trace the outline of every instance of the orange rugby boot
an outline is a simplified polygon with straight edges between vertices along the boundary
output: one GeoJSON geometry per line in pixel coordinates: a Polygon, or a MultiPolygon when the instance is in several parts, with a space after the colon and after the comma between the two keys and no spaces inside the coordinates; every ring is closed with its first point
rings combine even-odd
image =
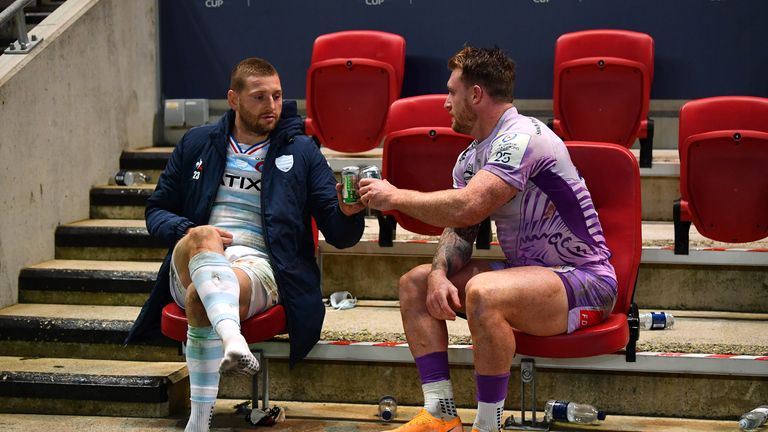
{"type": "Polygon", "coordinates": [[[387,432],[464,432],[463,429],[462,423],[459,417],[446,421],[432,416],[426,409],[422,409],[413,419],[401,426],[387,432]]]}

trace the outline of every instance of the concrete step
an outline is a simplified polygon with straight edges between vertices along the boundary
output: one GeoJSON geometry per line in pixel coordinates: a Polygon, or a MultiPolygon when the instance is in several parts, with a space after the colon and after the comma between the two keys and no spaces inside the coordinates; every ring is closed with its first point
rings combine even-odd
{"type": "Polygon", "coordinates": [[[122,360],[131,361],[179,361],[179,344],[161,336],[157,339],[140,344],[123,346],[123,342],[140,308],[135,306],[104,306],[19,303],[0,310],[0,352],[25,357],[47,357],[122,360]]]}
{"type": "MultiPolygon", "coordinates": [[[[641,168],[642,214],[643,220],[656,221],[672,221],[672,202],[680,197],[679,186],[679,160],[677,150],[661,149],[654,151],[654,164],[652,168],[641,168]]],[[[152,147],[124,152],[121,158],[121,167],[125,169],[132,169],[141,171],[152,176],[152,181],[156,182],[173,148],[169,147],[152,147]]],[[[378,148],[370,151],[357,154],[347,154],[323,148],[323,152],[331,166],[338,175],[343,167],[351,165],[375,165],[381,167],[382,149],[378,148]]],[[[132,213],[138,218],[143,218],[143,210],[132,213]]],[[[633,150],[637,157],[639,150],[633,150]]]]}
{"type": "MultiPolygon", "coordinates": [[[[700,313],[689,316],[681,314],[672,330],[641,333],[637,363],[625,363],[621,354],[584,359],[539,359],[539,399],[560,398],[590,401],[614,413],[620,414],[707,418],[727,418],[768,397],[767,371],[762,364],[768,357],[768,317],[764,315],[709,315],[700,313]],[[614,398],[614,394],[663,395],[661,402],[655,398],[614,398]]],[[[402,404],[420,404],[421,393],[415,368],[404,341],[398,308],[394,302],[361,302],[359,307],[344,311],[328,310],[322,334],[322,341],[299,366],[290,371],[286,361],[288,349],[284,336],[258,346],[270,357],[271,399],[324,402],[370,403],[377,395],[397,391],[402,404]]],[[[19,304],[0,310],[0,351],[22,357],[63,357],[152,361],[184,361],[177,351],[158,342],[153,345],[118,347],[138,307],[50,305],[19,304]]],[[[471,342],[466,321],[449,322],[452,372],[459,406],[472,407],[474,402],[471,342]]],[[[222,381],[220,396],[226,398],[248,398],[251,392],[249,380],[227,378],[222,381]]],[[[510,385],[511,402],[517,399],[519,388],[515,377],[510,385]]]]}
{"type": "MultiPolygon", "coordinates": [[[[398,405],[397,415],[392,423],[376,422],[377,406],[374,401],[363,404],[314,403],[287,401],[274,401],[274,405],[282,407],[286,414],[286,420],[271,427],[269,431],[334,432],[351,431],[376,432],[398,426],[414,416],[422,407],[398,405]]],[[[133,431],[153,431],[168,432],[182,430],[186,421],[185,414],[180,414],[166,418],[131,418],[100,416],[56,416],[21,414],[0,414],[0,422],[7,432],[27,432],[31,430],[54,430],[62,432],[103,431],[110,430],[133,431]]],[[[712,420],[611,415],[598,425],[582,426],[574,424],[554,424],[551,430],[576,430],[630,432],[661,430],[668,432],[732,432],[738,427],[735,420],[712,420]]],[[[243,401],[235,399],[219,399],[216,405],[210,431],[219,432],[246,429],[247,425],[240,414],[236,414],[237,408],[243,401]]],[[[475,415],[475,409],[458,409],[466,431],[470,428],[475,415]]],[[[504,415],[514,414],[519,419],[519,411],[506,411],[504,415]]],[[[530,410],[525,417],[532,418],[530,410]]],[[[537,416],[541,420],[541,411],[537,416]]]]}
{"type": "MultiPolygon", "coordinates": [[[[45,356],[51,345],[59,343],[79,343],[83,345],[121,345],[140,308],[131,306],[115,306],[44,304],[29,304],[23,303],[0,309],[0,343],[31,342],[49,342],[44,346],[39,346],[37,351],[17,355],[34,356],[45,356]]],[[[698,353],[768,356],[768,314],[749,314],[699,311],[675,311],[669,311],[676,316],[675,327],[667,331],[642,332],[638,347],[638,351],[698,353]]],[[[360,306],[348,311],[339,311],[328,308],[321,338],[327,341],[405,342],[397,301],[360,301],[360,306]]],[[[465,319],[448,322],[451,344],[471,344],[470,335],[465,319]]],[[[146,344],[148,359],[155,359],[167,353],[165,349],[176,344],[163,338],[146,344]],[[160,349],[158,353],[152,353],[149,347],[160,349]]],[[[141,359],[128,350],[114,353],[107,350],[105,353],[97,352],[84,358],[141,359]]],[[[284,340],[287,336],[278,336],[275,340],[284,340]]],[[[67,355],[55,354],[61,358],[67,355]]]]}
{"type": "Polygon", "coordinates": [[[0,360],[0,412],[11,413],[90,415],[158,417],[166,417],[184,409],[189,390],[186,367],[182,362],[136,362],[105,360],[92,360],[61,358],[35,358],[2,356],[0,360]]]}
{"type": "MultiPolygon", "coordinates": [[[[768,282],[768,239],[740,245],[740,249],[727,249],[735,245],[708,240],[691,229],[691,254],[687,256],[674,255],[671,250],[673,226],[669,223],[644,223],[643,253],[635,298],[640,307],[700,310],[720,310],[738,312],[768,312],[768,292],[764,288],[768,282]]],[[[363,240],[353,247],[339,251],[321,240],[319,257],[325,295],[341,290],[351,291],[360,298],[373,299],[397,299],[397,282],[400,276],[416,265],[430,262],[436,247],[436,237],[418,235],[400,230],[393,248],[378,247],[378,222],[369,217],[363,240]],[[364,272],[354,270],[364,268],[364,272]]],[[[57,230],[56,258],[63,260],[129,260],[160,261],[167,251],[158,240],[150,238],[142,220],[93,219],[60,226],[57,230]]],[[[477,250],[474,256],[483,259],[501,260],[503,255],[498,245],[493,245],[490,250],[477,250]]]]}
{"type": "Polygon", "coordinates": [[[144,219],[144,212],[147,200],[154,190],[155,184],[146,184],[146,185],[127,187],[129,186],[119,186],[105,185],[93,187],[90,192],[90,217],[94,219],[144,219]]]}
{"type": "Polygon", "coordinates": [[[48,303],[98,305],[120,305],[141,306],[154,286],[160,262],[116,261],[52,260],[22,269],[19,276],[19,303],[48,303]]]}
{"type": "Polygon", "coordinates": [[[56,240],[55,258],[60,259],[112,260],[137,260],[141,261],[162,260],[168,250],[161,242],[148,234],[144,221],[135,219],[90,219],[58,226],[55,236],[56,240]]]}
{"type": "Polygon", "coordinates": [[[128,170],[141,171],[151,177],[150,182],[156,183],[161,173],[164,169],[174,147],[147,147],[142,148],[127,150],[123,152],[120,158],[120,168],[128,170]]]}
{"type": "MultiPolygon", "coordinates": [[[[660,222],[643,224],[643,254],[634,299],[640,307],[653,308],[768,313],[768,239],[740,245],[717,242],[703,237],[692,227],[690,231],[691,255],[673,255],[673,224],[660,222]]],[[[375,219],[366,219],[366,229],[362,241],[351,248],[340,250],[320,241],[320,261],[325,294],[335,290],[349,291],[360,298],[379,299],[397,299],[397,282],[400,276],[417,265],[431,262],[437,243],[437,238],[410,233],[399,228],[393,247],[380,247],[377,242],[379,225],[375,219]]],[[[475,250],[473,256],[480,259],[503,260],[503,254],[498,245],[492,245],[490,250],[475,250]]]]}

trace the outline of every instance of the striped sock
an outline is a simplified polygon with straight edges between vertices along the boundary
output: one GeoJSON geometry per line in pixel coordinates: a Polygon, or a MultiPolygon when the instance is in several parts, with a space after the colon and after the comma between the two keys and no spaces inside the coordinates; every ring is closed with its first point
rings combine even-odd
{"type": "Polygon", "coordinates": [[[207,432],[210,426],[210,422],[218,392],[219,378],[219,365],[223,355],[222,342],[212,327],[195,327],[189,326],[186,353],[186,357],[190,383],[191,414],[184,432],[207,432]]]}
{"type": "Polygon", "coordinates": [[[476,417],[473,428],[480,432],[487,432],[500,431],[502,428],[502,420],[504,408],[504,404],[507,393],[507,389],[510,373],[494,376],[480,375],[476,374],[477,392],[478,405],[476,417]]]}
{"type": "Polygon", "coordinates": [[[213,327],[222,340],[224,348],[224,356],[220,365],[220,372],[225,373],[233,373],[251,376],[256,373],[259,367],[258,362],[251,352],[246,341],[240,332],[239,309],[239,301],[240,289],[238,280],[229,262],[223,255],[211,252],[203,252],[196,255],[190,260],[189,267],[191,277],[205,308],[209,319],[213,327]]]}

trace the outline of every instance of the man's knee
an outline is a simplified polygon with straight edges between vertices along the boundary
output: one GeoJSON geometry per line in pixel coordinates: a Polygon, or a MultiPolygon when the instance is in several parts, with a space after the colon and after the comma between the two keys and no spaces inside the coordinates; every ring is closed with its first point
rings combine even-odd
{"type": "Polygon", "coordinates": [[[198,253],[206,251],[221,252],[223,251],[223,247],[220,235],[216,229],[213,226],[208,225],[204,226],[200,226],[190,229],[185,237],[178,243],[188,251],[188,256],[191,257],[198,253]]]}
{"type": "Polygon", "coordinates": [[[414,268],[400,277],[398,286],[399,290],[399,299],[401,304],[409,302],[415,299],[421,299],[426,291],[427,279],[429,272],[429,265],[423,265],[414,268]]]}
{"type": "Polygon", "coordinates": [[[467,283],[465,287],[466,303],[466,309],[468,317],[476,319],[490,318],[492,314],[498,307],[499,303],[494,298],[498,293],[496,292],[497,288],[488,279],[488,275],[481,273],[471,278],[467,283]]]}

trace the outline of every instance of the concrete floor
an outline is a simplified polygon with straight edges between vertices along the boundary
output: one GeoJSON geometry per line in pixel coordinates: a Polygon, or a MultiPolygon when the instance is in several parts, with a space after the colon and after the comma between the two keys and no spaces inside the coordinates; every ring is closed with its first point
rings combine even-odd
{"type": "MultiPolygon", "coordinates": [[[[217,404],[211,432],[258,430],[280,432],[368,432],[389,430],[415,415],[420,407],[399,407],[396,422],[389,424],[376,421],[377,406],[372,405],[327,404],[311,403],[281,402],[273,403],[286,409],[286,421],[278,424],[271,428],[250,426],[241,415],[235,414],[235,406],[242,401],[236,400],[220,400],[217,404]]],[[[0,414],[0,430],[7,432],[20,432],[50,430],[62,432],[113,431],[182,431],[186,422],[186,417],[178,417],[158,419],[113,417],[0,414]]],[[[617,416],[608,416],[606,420],[597,425],[583,426],[571,424],[555,424],[552,430],[620,431],[624,432],[658,430],[673,432],[692,431],[732,431],[737,429],[736,421],[705,420],[617,416]]],[[[465,430],[469,430],[475,414],[473,410],[458,410],[464,422],[465,430]]],[[[514,413],[505,411],[506,416],[514,413]]]]}

